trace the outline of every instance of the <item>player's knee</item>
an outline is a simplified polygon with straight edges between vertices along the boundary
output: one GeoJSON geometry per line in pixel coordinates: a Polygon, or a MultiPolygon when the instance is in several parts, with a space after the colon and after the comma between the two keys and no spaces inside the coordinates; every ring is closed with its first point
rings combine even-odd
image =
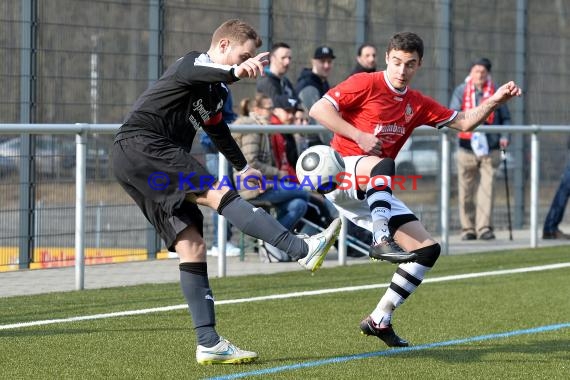
{"type": "Polygon", "coordinates": [[[412,251],[418,255],[417,263],[427,267],[433,267],[435,263],[440,255],[441,250],[441,246],[438,243],[412,251]]]}
{"type": "Polygon", "coordinates": [[[395,174],[395,161],[391,158],[384,158],[374,166],[371,171],[371,175],[372,177],[379,176],[394,176],[395,174]]]}

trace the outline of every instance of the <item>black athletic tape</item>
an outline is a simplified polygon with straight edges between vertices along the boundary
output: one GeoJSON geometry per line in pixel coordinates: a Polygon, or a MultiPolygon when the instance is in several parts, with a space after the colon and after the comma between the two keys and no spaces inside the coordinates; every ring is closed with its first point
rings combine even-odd
{"type": "Polygon", "coordinates": [[[224,208],[234,200],[240,197],[238,193],[234,190],[230,190],[224,194],[217,209],[218,214],[221,215],[224,208]]]}
{"type": "Polygon", "coordinates": [[[385,208],[389,210],[391,210],[391,205],[389,202],[381,200],[371,203],[373,204],[369,206],[371,211],[375,209],[376,208],[385,208]]]}
{"type": "Polygon", "coordinates": [[[391,217],[388,224],[390,232],[391,235],[394,236],[397,230],[403,225],[410,222],[414,221],[418,221],[418,218],[413,214],[403,214],[399,215],[396,215],[391,217]]]}
{"type": "Polygon", "coordinates": [[[441,250],[441,246],[437,243],[430,246],[424,247],[417,250],[411,251],[418,255],[417,263],[431,268],[435,263],[440,255],[441,250]]]}
{"type": "Polygon", "coordinates": [[[199,275],[207,276],[207,263],[201,262],[187,262],[183,263],[179,263],[179,270],[182,271],[194,274],[199,275]]]}
{"type": "Polygon", "coordinates": [[[383,158],[380,162],[373,167],[371,171],[371,175],[372,177],[384,175],[385,176],[394,176],[395,174],[395,161],[391,158],[383,158]]]}
{"type": "Polygon", "coordinates": [[[366,192],[366,196],[369,197],[373,194],[377,193],[378,192],[385,192],[390,194],[391,196],[392,194],[392,190],[390,187],[386,186],[381,186],[383,187],[376,186],[376,188],[373,187],[367,190],[366,192]]]}

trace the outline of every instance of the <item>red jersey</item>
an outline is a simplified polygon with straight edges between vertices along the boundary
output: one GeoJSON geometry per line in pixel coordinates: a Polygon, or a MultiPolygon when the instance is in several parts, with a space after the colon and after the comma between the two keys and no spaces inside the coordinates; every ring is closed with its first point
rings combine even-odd
{"type": "MultiPolygon", "coordinates": [[[[399,151],[414,129],[422,125],[427,125],[438,128],[446,124],[456,116],[457,112],[442,105],[418,91],[407,88],[401,91],[394,88],[387,79],[384,71],[380,72],[355,74],[328,91],[323,97],[332,103],[339,112],[343,119],[358,129],[368,133],[372,133],[382,141],[382,157],[389,157],[395,159],[399,151]]],[[[343,156],[367,155],[355,142],[336,133],[330,145],[343,156]]]]}

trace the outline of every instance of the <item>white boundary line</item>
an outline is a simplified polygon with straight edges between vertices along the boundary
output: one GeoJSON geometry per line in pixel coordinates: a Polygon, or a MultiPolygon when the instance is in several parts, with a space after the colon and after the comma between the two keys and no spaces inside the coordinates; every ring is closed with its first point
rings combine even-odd
{"type": "MultiPolygon", "coordinates": [[[[62,323],[67,323],[91,320],[146,314],[161,312],[165,312],[187,308],[186,304],[170,306],[126,311],[71,317],[58,319],[42,320],[10,324],[0,325],[0,330],[5,330],[44,325],[62,323]]],[[[389,283],[383,283],[381,284],[375,284],[308,291],[297,292],[282,294],[236,299],[224,300],[215,302],[217,306],[240,303],[292,298],[317,295],[383,288],[389,287],[389,283]]],[[[425,279],[422,283],[432,283],[461,280],[466,279],[484,277],[495,276],[552,270],[570,267],[570,262],[545,265],[494,271],[471,273],[466,274],[445,276],[425,279]]]]}

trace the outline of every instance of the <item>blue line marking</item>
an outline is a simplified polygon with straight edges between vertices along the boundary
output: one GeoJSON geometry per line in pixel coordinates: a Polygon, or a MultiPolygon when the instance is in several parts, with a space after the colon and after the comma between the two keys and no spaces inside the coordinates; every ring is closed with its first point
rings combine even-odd
{"type": "Polygon", "coordinates": [[[507,338],[520,335],[533,334],[558,330],[566,328],[570,328],[570,323],[563,323],[561,324],[550,325],[527,329],[478,336],[467,338],[451,340],[415,346],[396,348],[385,351],[379,351],[353,355],[337,357],[326,359],[295,364],[270,368],[247,372],[238,373],[209,378],[206,380],[223,380],[236,379],[251,376],[257,376],[277,373],[280,372],[295,370],[303,368],[308,368],[351,361],[384,356],[391,356],[409,352],[429,349],[438,347],[449,346],[494,339],[507,338]]]}

